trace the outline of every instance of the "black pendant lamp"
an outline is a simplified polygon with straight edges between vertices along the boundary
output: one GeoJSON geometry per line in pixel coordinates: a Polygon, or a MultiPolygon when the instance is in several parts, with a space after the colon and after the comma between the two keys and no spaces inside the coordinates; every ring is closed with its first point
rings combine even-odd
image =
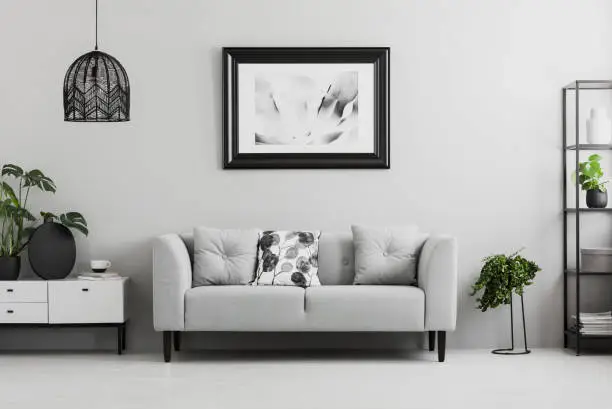
{"type": "Polygon", "coordinates": [[[72,122],[119,122],[130,121],[130,89],[128,77],[126,71],[116,58],[98,50],[98,0],[96,0],[96,26],[95,49],[77,58],[70,66],[65,76],[63,89],[64,111],[64,120],[72,122]]]}

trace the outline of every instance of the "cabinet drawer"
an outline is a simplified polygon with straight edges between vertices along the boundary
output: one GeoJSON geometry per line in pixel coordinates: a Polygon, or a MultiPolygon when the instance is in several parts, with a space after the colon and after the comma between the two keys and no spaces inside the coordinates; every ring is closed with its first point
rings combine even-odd
{"type": "Polygon", "coordinates": [[[47,303],[2,303],[0,306],[0,323],[21,323],[25,324],[36,323],[48,323],[48,318],[47,303]]]}
{"type": "Polygon", "coordinates": [[[0,282],[0,303],[13,303],[17,302],[30,303],[47,303],[47,281],[14,281],[12,282],[0,282]]]}
{"type": "Polygon", "coordinates": [[[96,281],[72,280],[74,281],[56,281],[48,282],[49,304],[49,322],[53,324],[64,323],[120,323],[126,320],[124,308],[124,299],[126,280],[96,281]]]}

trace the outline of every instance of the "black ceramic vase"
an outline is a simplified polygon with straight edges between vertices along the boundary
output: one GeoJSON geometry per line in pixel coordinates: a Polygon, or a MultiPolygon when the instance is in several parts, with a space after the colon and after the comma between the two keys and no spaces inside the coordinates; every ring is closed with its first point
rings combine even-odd
{"type": "Polygon", "coordinates": [[[74,237],[69,229],[63,225],[51,221],[47,221],[40,226],[36,230],[32,235],[28,248],[28,256],[32,269],[37,275],[46,280],[62,279],[69,275],[75,263],[76,257],[76,245],[74,237]]]}
{"type": "Polygon", "coordinates": [[[597,189],[587,190],[586,197],[586,203],[588,208],[605,208],[608,202],[608,198],[607,191],[603,192],[597,189]]]}
{"type": "Polygon", "coordinates": [[[21,260],[19,256],[15,257],[6,256],[2,256],[0,259],[0,281],[8,281],[17,280],[20,272],[20,265],[21,260]]]}

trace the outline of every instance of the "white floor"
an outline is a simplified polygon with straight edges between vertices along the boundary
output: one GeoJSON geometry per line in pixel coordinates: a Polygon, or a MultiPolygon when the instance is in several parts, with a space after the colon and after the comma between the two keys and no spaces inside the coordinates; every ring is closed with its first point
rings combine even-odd
{"type": "Polygon", "coordinates": [[[486,351],[450,350],[445,364],[436,362],[434,353],[425,352],[401,353],[362,352],[358,353],[317,352],[249,353],[178,353],[171,364],[162,364],[160,355],[136,355],[45,353],[0,353],[0,409],[48,409],[187,408],[327,408],[374,408],[378,409],[395,408],[612,408],[612,355],[588,355],[577,357],[563,350],[535,350],[531,355],[514,357],[495,356],[486,351]]]}

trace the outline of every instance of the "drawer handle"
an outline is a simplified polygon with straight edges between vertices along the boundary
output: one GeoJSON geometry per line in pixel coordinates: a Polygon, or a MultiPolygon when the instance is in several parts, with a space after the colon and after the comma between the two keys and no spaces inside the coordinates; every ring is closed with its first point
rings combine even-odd
{"type": "Polygon", "coordinates": [[[12,310],[7,310],[8,315],[9,314],[13,314],[15,312],[12,310]]]}
{"type": "Polygon", "coordinates": [[[83,293],[84,292],[88,292],[90,290],[87,288],[82,288],[83,293]]]}
{"type": "Polygon", "coordinates": [[[10,288],[6,290],[8,291],[6,292],[12,293],[14,290],[12,288],[10,288]]]}

